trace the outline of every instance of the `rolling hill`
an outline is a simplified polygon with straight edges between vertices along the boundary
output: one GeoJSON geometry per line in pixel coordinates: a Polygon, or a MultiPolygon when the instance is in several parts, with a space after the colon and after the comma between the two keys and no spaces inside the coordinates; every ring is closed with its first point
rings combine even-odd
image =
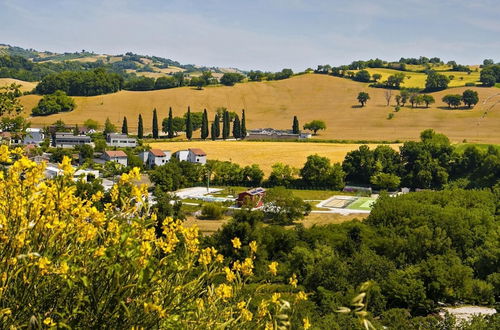
{"type": "MultiPolygon", "coordinates": [[[[117,93],[92,97],[75,97],[77,107],[74,111],[45,117],[34,117],[30,119],[34,125],[46,125],[61,119],[68,124],[82,124],[86,119],[91,118],[103,123],[108,116],[119,128],[124,115],[128,117],[129,130],[136,131],[138,114],[143,115],[146,132],[151,129],[152,109],[157,108],[160,120],[167,116],[169,106],[173,108],[175,116],[180,116],[191,106],[192,111],[201,111],[206,108],[211,119],[217,107],[226,107],[233,111],[239,111],[244,108],[247,112],[247,124],[249,128],[271,127],[283,129],[291,128],[293,115],[297,115],[301,125],[313,119],[323,119],[327,125],[327,130],[320,133],[318,138],[326,139],[373,140],[407,140],[418,139],[419,133],[426,128],[432,128],[447,135],[456,143],[461,141],[499,143],[500,136],[500,89],[471,87],[479,93],[480,102],[473,110],[449,110],[441,100],[444,95],[452,93],[460,94],[467,88],[459,87],[433,93],[436,103],[428,109],[424,108],[413,109],[406,107],[395,113],[393,107],[386,106],[385,89],[371,88],[366,84],[332,76],[312,74],[305,74],[279,81],[242,83],[231,87],[216,86],[198,90],[188,87],[143,92],[121,91],[117,93]],[[355,97],[361,91],[367,91],[371,97],[367,106],[360,108],[355,97]],[[389,113],[395,114],[393,119],[387,119],[389,113]]],[[[25,106],[25,116],[29,116],[32,109],[41,97],[36,95],[22,96],[22,101],[25,106]]],[[[393,96],[391,104],[395,103],[393,96]]],[[[194,137],[200,136],[195,132],[194,137]]]]}

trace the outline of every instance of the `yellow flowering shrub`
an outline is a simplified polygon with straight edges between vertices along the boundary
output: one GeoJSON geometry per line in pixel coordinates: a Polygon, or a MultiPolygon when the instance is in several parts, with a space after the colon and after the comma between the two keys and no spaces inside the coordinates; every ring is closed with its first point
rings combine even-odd
{"type": "MultiPolygon", "coordinates": [[[[100,192],[85,200],[75,195],[75,186],[72,180],[73,169],[65,158],[60,166],[65,174],[52,179],[44,178],[44,164],[37,164],[20,155],[2,147],[1,163],[9,163],[7,174],[0,176],[0,288],[0,324],[5,328],[35,327],[104,328],[120,329],[141,328],[276,328],[286,320],[286,314],[290,309],[290,304],[273,296],[272,301],[277,307],[269,308],[271,301],[262,301],[253,310],[249,303],[252,299],[251,293],[243,294],[246,283],[254,268],[253,256],[241,262],[227,260],[213,248],[200,248],[197,227],[186,228],[178,221],[165,219],[160,238],[155,233],[156,216],[150,211],[145,187],[135,187],[131,182],[140,175],[137,169],[121,176],[119,181],[110,191],[112,203],[105,203],[102,212],[93,205],[104,197],[100,192]]],[[[238,238],[232,242],[236,250],[242,247],[238,238]]],[[[257,250],[256,242],[251,244],[252,253],[257,250]]]]}

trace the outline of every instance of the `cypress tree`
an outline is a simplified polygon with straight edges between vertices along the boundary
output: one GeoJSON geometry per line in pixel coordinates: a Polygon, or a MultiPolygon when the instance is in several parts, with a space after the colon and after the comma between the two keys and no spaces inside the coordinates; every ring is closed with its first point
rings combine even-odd
{"type": "Polygon", "coordinates": [[[247,136],[246,124],[246,120],[245,111],[243,108],[242,112],[241,127],[240,138],[243,139],[247,136]]]}
{"type": "Polygon", "coordinates": [[[189,105],[186,119],[186,135],[187,139],[191,140],[192,136],[193,127],[192,124],[190,109],[189,105]]]}
{"type": "Polygon", "coordinates": [[[208,122],[208,116],[207,111],[205,108],[204,111],[202,118],[201,131],[201,137],[204,141],[209,135],[208,122]]]}
{"type": "Polygon", "coordinates": [[[170,106],[169,111],[169,113],[167,121],[167,130],[168,138],[170,138],[170,139],[174,137],[173,124],[173,118],[172,109],[170,106]]]}
{"type": "Polygon", "coordinates": [[[79,128],[78,124],[76,124],[73,130],[73,135],[76,136],[80,134],[79,128]]]}
{"type": "Polygon", "coordinates": [[[293,124],[292,129],[293,134],[300,134],[299,122],[298,121],[297,116],[294,116],[293,120],[293,124]]]}
{"type": "Polygon", "coordinates": [[[237,114],[233,122],[233,136],[235,139],[239,139],[241,136],[241,131],[240,120],[238,116],[237,114]]]}
{"type": "Polygon", "coordinates": [[[215,137],[218,138],[219,138],[221,134],[220,129],[220,119],[219,114],[216,113],[215,115],[214,122],[214,127],[215,137]]]}
{"type": "Polygon", "coordinates": [[[211,125],[211,138],[212,140],[216,140],[216,131],[215,124],[214,121],[211,125]]]}
{"type": "Polygon", "coordinates": [[[142,116],[140,113],[138,120],[138,133],[137,135],[139,139],[142,139],[143,137],[143,121],[142,116]]]}
{"type": "Polygon", "coordinates": [[[158,139],[159,135],[158,128],[158,124],[157,111],[155,107],[153,111],[152,129],[153,138],[156,139],[158,139]]]}
{"type": "Polygon", "coordinates": [[[229,112],[227,111],[225,111],[223,115],[223,122],[222,137],[225,141],[229,136],[230,130],[229,116],[229,112]]]}
{"type": "Polygon", "coordinates": [[[127,134],[128,136],[128,126],[127,119],[125,116],[123,119],[122,128],[121,130],[122,134],[127,134]]]}

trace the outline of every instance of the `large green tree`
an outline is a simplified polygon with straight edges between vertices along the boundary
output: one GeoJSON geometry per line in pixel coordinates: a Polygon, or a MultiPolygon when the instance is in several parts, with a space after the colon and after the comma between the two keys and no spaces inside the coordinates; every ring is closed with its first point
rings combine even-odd
{"type": "Polygon", "coordinates": [[[477,91],[474,91],[470,89],[468,89],[464,91],[462,95],[462,100],[465,105],[467,105],[468,108],[471,108],[471,106],[476,105],[479,101],[479,99],[477,91]]]}
{"type": "Polygon", "coordinates": [[[293,120],[292,129],[293,134],[300,134],[300,129],[299,122],[297,116],[294,116],[293,120]]]}
{"type": "Polygon", "coordinates": [[[201,137],[204,141],[209,136],[208,117],[207,111],[208,110],[204,109],[201,126],[201,137]]]}
{"type": "Polygon", "coordinates": [[[326,128],[326,124],[324,121],[320,120],[314,120],[310,122],[305,124],[303,127],[306,131],[307,130],[313,131],[313,134],[316,135],[318,130],[325,130],[326,128]]]}
{"type": "Polygon", "coordinates": [[[116,131],[116,126],[111,122],[109,118],[106,118],[104,129],[104,132],[103,132],[105,135],[111,133],[115,133],[116,131]]]}
{"type": "Polygon", "coordinates": [[[157,111],[155,107],[153,111],[152,128],[152,134],[154,139],[158,139],[159,135],[159,131],[158,122],[157,111]]]}
{"type": "Polygon", "coordinates": [[[128,134],[128,127],[127,118],[124,116],[122,124],[122,128],[121,130],[122,134],[128,134]]]}
{"type": "Polygon", "coordinates": [[[232,129],[233,136],[235,139],[239,139],[241,136],[241,127],[240,120],[238,116],[237,114],[233,122],[233,131],[232,129]]]}
{"type": "Polygon", "coordinates": [[[449,77],[443,74],[437,73],[433,71],[431,71],[427,76],[425,87],[426,91],[433,91],[442,90],[447,88],[450,81],[449,77]]]}
{"type": "Polygon", "coordinates": [[[242,109],[241,127],[241,132],[240,137],[241,139],[245,139],[247,135],[246,122],[246,116],[245,111],[246,110],[242,109]]]}
{"type": "Polygon", "coordinates": [[[225,111],[223,115],[223,124],[222,133],[222,137],[225,141],[229,136],[230,132],[230,123],[229,112],[227,111],[225,111]]]}
{"type": "Polygon", "coordinates": [[[220,116],[217,112],[214,117],[214,123],[213,121],[214,129],[214,133],[215,138],[219,138],[221,134],[220,127],[220,116]]]}
{"type": "Polygon", "coordinates": [[[0,117],[6,114],[9,115],[13,113],[19,114],[23,109],[23,107],[19,99],[22,94],[20,90],[20,85],[13,84],[6,86],[0,86],[0,117]]]}
{"type": "Polygon", "coordinates": [[[166,124],[164,128],[163,127],[164,132],[166,132],[169,139],[171,139],[174,137],[173,122],[173,116],[172,109],[170,106],[169,111],[169,112],[166,124]]]}
{"type": "Polygon", "coordinates": [[[360,106],[363,107],[370,98],[369,94],[365,92],[359,92],[358,96],[357,97],[358,102],[362,105],[360,106]]]}
{"type": "Polygon", "coordinates": [[[188,105],[188,110],[186,116],[186,135],[187,139],[191,140],[193,131],[193,126],[191,116],[191,111],[189,106],[188,105]]]}
{"type": "Polygon", "coordinates": [[[139,139],[142,139],[144,135],[143,121],[142,116],[143,115],[139,114],[138,121],[138,131],[137,135],[139,139]]]}
{"type": "Polygon", "coordinates": [[[64,112],[72,111],[76,106],[74,101],[71,97],[67,96],[65,92],[59,90],[52,94],[42,96],[44,97],[39,101],[37,106],[32,109],[32,116],[42,116],[64,112]]]}

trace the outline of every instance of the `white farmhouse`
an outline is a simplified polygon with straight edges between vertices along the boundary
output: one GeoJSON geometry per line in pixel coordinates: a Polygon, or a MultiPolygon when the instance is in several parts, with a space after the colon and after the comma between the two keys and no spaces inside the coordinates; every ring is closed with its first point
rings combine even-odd
{"type": "Polygon", "coordinates": [[[192,163],[206,164],[206,154],[202,149],[196,148],[192,148],[188,149],[188,154],[187,161],[191,162],[192,163]]]}
{"type": "Polygon", "coordinates": [[[27,128],[26,131],[26,135],[25,135],[23,140],[23,144],[27,145],[30,144],[40,145],[44,140],[44,134],[40,128],[27,128]]]}
{"type": "Polygon", "coordinates": [[[127,155],[124,151],[118,150],[116,151],[105,151],[103,154],[103,158],[104,160],[118,163],[124,166],[127,166],[127,155]]]}
{"type": "Polygon", "coordinates": [[[131,137],[127,137],[129,136],[125,134],[109,133],[108,133],[106,137],[106,141],[108,146],[119,147],[136,147],[137,143],[136,139],[131,137]]]}
{"type": "Polygon", "coordinates": [[[176,158],[180,161],[188,161],[189,150],[179,150],[174,154],[176,158]]]}
{"type": "Polygon", "coordinates": [[[169,161],[171,157],[171,153],[169,151],[165,151],[158,149],[150,149],[149,152],[147,160],[147,164],[149,167],[160,166],[164,165],[169,161]]]}

